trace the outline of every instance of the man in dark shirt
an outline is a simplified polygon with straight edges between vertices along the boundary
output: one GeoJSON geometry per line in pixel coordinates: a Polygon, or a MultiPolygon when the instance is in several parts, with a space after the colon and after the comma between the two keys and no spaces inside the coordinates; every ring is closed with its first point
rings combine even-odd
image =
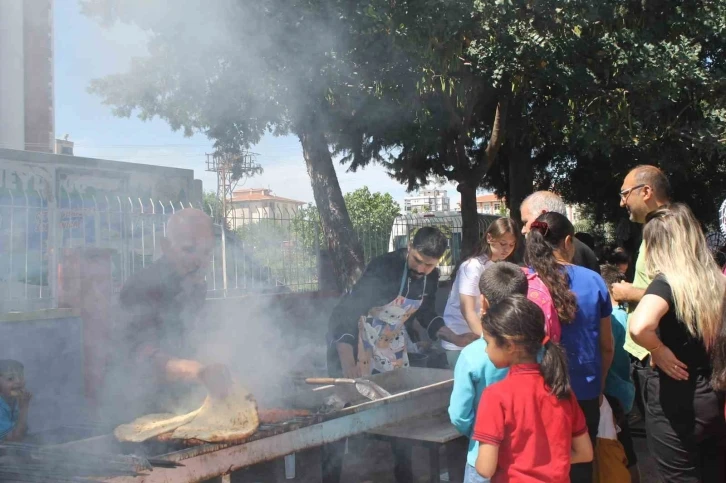
{"type": "Polygon", "coordinates": [[[386,355],[400,354],[398,360],[404,360],[400,365],[405,365],[404,326],[410,332],[415,318],[433,340],[440,338],[464,347],[476,338],[457,335],[445,326],[443,319],[435,310],[435,302],[439,279],[438,264],[446,249],[446,239],[437,228],[429,227],[420,228],[409,247],[385,254],[372,260],[350,293],[341,300],[333,311],[329,323],[329,344],[328,363],[331,376],[358,377],[397,368],[396,359],[390,365],[385,361],[386,355]],[[391,351],[372,354],[371,367],[366,370],[366,365],[361,363],[362,351],[371,350],[377,352],[372,346],[380,347],[391,336],[402,343],[393,345],[391,351]],[[392,320],[386,317],[396,317],[396,308],[400,311],[403,320],[392,320]],[[378,331],[378,340],[372,340],[373,334],[378,331]],[[376,323],[376,319],[386,319],[386,323],[376,323]]]}
{"type": "MultiPolygon", "coordinates": [[[[530,226],[541,214],[549,212],[557,212],[567,217],[567,208],[563,200],[557,194],[547,191],[537,191],[526,198],[522,203],[520,207],[520,212],[523,226],[521,234],[526,235],[530,230],[530,226]]],[[[576,238],[572,238],[575,249],[575,253],[572,262],[572,264],[584,267],[594,271],[600,274],[600,269],[598,260],[594,252],[587,245],[576,238]]]]}
{"type": "Polygon", "coordinates": [[[119,301],[121,316],[115,336],[115,359],[106,382],[107,410],[113,411],[111,417],[126,421],[151,412],[165,412],[184,409],[180,397],[191,383],[205,380],[205,366],[190,358],[191,349],[185,336],[197,321],[206,297],[206,283],[204,278],[214,244],[213,223],[204,212],[194,209],[184,209],[174,214],[169,220],[165,239],[161,240],[162,258],[129,278],[122,288],[119,301]]]}
{"type": "MultiPolygon", "coordinates": [[[[389,371],[407,366],[406,333],[415,318],[427,332],[431,339],[441,338],[462,347],[479,338],[473,334],[457,335],[446,326],[434,307],[439,278],[437,266],[446,249],[447,240],[438,229],[431,227],[420,228],[408,247],[373,259],[350,293],[343,298],[332,312],[329,325],[328,342],[328,372],[333,377],[343,376],[350,378],[364,377],[373,373],[389,371]]],[[[334,443],[323,447],[323,483],[339,483],[345,444],[334,443]]],[[[394,445],[395,478],[398,483],[408,483],[413,481],[410,446],[394,445]]]]}

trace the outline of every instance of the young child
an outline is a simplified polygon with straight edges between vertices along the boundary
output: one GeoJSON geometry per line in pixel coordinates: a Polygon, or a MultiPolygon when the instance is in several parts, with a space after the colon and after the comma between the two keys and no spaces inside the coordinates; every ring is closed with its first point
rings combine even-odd
{"type": "Polygon", "coordinates": [[[633,483],[639,483],[640,479],[636,453],[634,449],[627,416],[632,409],[635,397],[635,387],[631,375],[630,357],[624,347],[626,339],[627,323],[627,311],[612,298],[611,285],[626,280],[617,266],[611,265],[601,265],[601,273],[610,293],[611,302],[613,307],[612,316],[612,330],[615,350],[612,364],[606,377],[604,393],[611,407],[620,430],[617,435],[618,441],[622,444],[627,460],[628,469],[633,483]]]}
{"type": "Polygon", "coordinates": [[[522,295],[513,295],[490,307],[482,319],[484,337],[487,343],[486,351],[492,364],[498,368],[511,368],[505,380],[484,389],[478,411],[472,438],[480,442],[476,465],[477,472],[494,483],[512,481],[525,481],[570,482],[570,464],[593,461],[593,450],[588,433],[584,415],[570,387],[566,357],[562,349],[545,335],[544,316],[540,308],[522,295]],[[538,355],[543,348],[541,363],[537,363],[538,355]]]}
{"type": "Polygon", "coordinates": [[[21,363],[13,360],[0,360],[0,441],[15,442],[23,441],[27,432],[27,420],[29,404],[32,396],[25,388],[24,368],[21,363]]]}
{"type": "MultiPolygon", "coordinates": [[[[464,479],[465,483],[479,483],[488,481],[476,473],[475,466],[479,446],[478,442],[471,439],[478,404],[484,388],[505,378],[509,369],[494,367],[486,352],[486,343],[482,337],[464,348],[455,366],[454,385],[450,401],[449,412],[451,422],[460,433],[470,438],[464,479]]],[[[528,282],[525,274],[517,265],[506,262],[498,262],[483,272],[479,282],[479,287],[481,294],[481,311],[485,314],[489,307],[495,305],[508,296],[514,294],[526,295],[528,290],[528,282]]]]}

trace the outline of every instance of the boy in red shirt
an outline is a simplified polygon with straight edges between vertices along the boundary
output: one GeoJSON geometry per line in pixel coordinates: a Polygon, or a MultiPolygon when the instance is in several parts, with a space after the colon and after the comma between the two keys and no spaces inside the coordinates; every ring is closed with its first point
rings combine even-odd
{"type": "Polygon", "coordinates": [[[506,379],[485,389],[478,409],[473,438],[481,443],[475,469],[482,477],[491,478],[492,483],[509,482],[541,482],[564,483],[570,481],[570,464],[592,461],[593,452],[583,413],[570,387],[565,355],[560,347],[549,340],[545,333],[543,313],[537,305],[520,295],[512,295],[489,309],[482,319],[484,337],[487,342],[487,355],[497,368],[511,367],[506,379]],[[544,346],[542,362],[537,364],[537,355],[544,346]]]}

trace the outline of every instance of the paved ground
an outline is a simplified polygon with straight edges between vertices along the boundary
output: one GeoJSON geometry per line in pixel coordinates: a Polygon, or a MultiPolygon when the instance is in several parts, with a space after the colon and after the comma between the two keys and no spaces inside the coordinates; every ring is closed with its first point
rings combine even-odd
{"type": "MultiPolygon", "coordinates": [[[[366,440],[359,438],[349,440],[349,452],[346,457],[343,477],[341,483],[395,483],[392,473],[393,463],[389,445],[383,442],[366,440]]],[[[233,482],[238,483],[282,483],[287,481],[301,483],[320,483],[319,455],[315,450],[297,454],[296,478],[292,480],[285,480],[283,462],[279,461],[248,471],[243,474],[234,475],[233,482]]],[[[658,483],[659,479],[655,476],[653,462],[647,451],[645,439],[635,438],[635,444],[639,459],[643,483],[658,483]]],[[[428,454],[422,450],[414,450],[414,471],[416,478],[416,483],[428,483],[428,454]]],[[[444,452],[441,452],[441,463],[444,468],[446,461],[444,452]]]]}

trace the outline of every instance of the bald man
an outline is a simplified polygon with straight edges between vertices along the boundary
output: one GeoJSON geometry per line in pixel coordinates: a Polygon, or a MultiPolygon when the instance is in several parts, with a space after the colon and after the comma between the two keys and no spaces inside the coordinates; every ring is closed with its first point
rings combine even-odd
{"type": "MultiPolygon", "coordinates": [[[[549,212],[557,212],[567,217],[567,208],[561,197],[549,191],[537,191],[526,198],[520,206],[520,213],[523,226],[521,234],[526,235],[530,230],[531,225],[541,214],[549,212]]],[[[581,266],[600,273],[600,267],[596,256],[592,249],[578,239],[573,237],[573,244],[575,248],[575,253],[572,262],[575,265],[581,266]]]]}
{"type": "Polygon", "coordinates": [[[177,405],[191,384],[204,378],[205,367],[200,363],[190,359],[192,349],[186,336],[195,325],[205,302],[207,289],[204,277],[209,263],[214,245],[213,221],[203,212],[195,209],[184,209],[174,214],[168,221],[166,235],[161,241],[162,256],[158,261],[135,273],[123,286],[119,300],[122,313],[113,349],[116,357],[105,389],[106,409],[123,422],[145,414],[180,409],[177,405]],[[122,397],[125,404],[119,405],[115,402],[122,397]]]}

